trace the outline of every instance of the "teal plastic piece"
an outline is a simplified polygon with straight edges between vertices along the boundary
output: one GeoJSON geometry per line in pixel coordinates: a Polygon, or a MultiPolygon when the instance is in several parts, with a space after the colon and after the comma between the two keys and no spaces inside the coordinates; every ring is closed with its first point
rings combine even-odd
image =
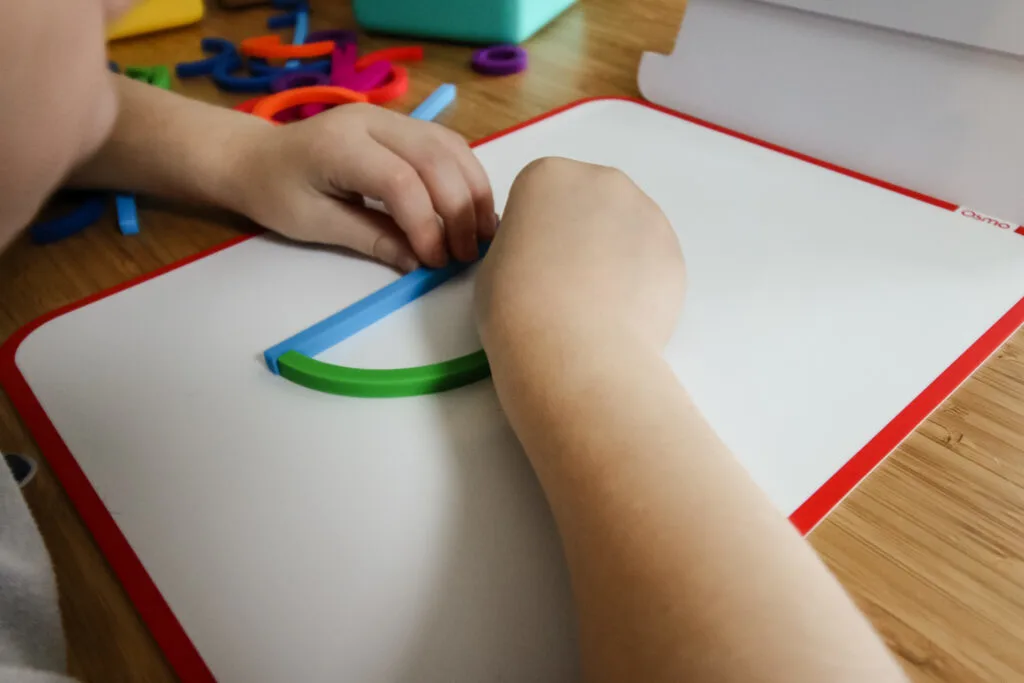
{"type": "Polygon", "coordinates": [[[506,43],[518,44],[528,39],[573,4],[576,0],[354,0],[354,10],[357,21],[365,30],[385,33],[483,44],[506,43]]]}

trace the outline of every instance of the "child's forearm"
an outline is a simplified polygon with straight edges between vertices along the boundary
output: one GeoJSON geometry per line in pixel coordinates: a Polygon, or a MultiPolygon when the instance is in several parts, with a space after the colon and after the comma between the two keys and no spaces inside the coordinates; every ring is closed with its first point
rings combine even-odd
{"type": "Polygon", "coordinates": [[[538,474],[562,534],[578,608],[585,679],[590,683],[701,681],[784,683],[894,682],[904,680],[896,663],[825,567],[751,479],[708,426],[655,348],[645,348],[630,339],[593,334],[564,345],[538,329],[512,343],[495,342],[488,352],[501,401],[538,474]]]}
{"type": "Polygon", "coordinates": [[[242,162],[241,155],[270,124],[259,118],[194,100],[120,76],[111,75],[116,81],[119,98],[119,114],[111,136],[95,155],[75,170],[68,183],[76,187],[124,190],[215,205],[237,211],[244,210],[239,204],[240,194],[235,171],[242,162]]]}

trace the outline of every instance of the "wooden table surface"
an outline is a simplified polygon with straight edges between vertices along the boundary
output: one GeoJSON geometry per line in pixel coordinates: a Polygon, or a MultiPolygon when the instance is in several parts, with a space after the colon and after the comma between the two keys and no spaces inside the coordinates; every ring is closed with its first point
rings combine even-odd
{"type": "MultiPolygon", "coordinates": [[[[1019,334],[945,404],[812,534],[811,540],[886,639],[915,681],[1024,681],[1024,334],[1019,334]]],[[[684,0],[583,0],[530,42],[531,68],[522,75],[504,78],[479,78],[467,68],[471,48],[428,44],[426,62],[412,66],[410,93],[393,106],[406,112],[443,81],[459,86],[458,103],[440,120],[473,140],[584,96],[615,94],[637,96],[636,75],[641,51],[669,52],[684,10],[684,0]]],[[[7,338],[20,326],[53,309],[219,243],[245,227],[242,221],[212,212],[143,201],[141,213],[142,234],[128,239],[118,235],[111,217],[81,235],[41,248],[21,237],[0,259],[0,337],[7,338]]],[[[26,491],[56,564],[69,643],[71,672],[85,682],[167,681],[175,678],[46,465],[26,491]]],[[[199,57],[198,43],[201,36],[223,36],[233,40],[265,33],[264,23],[271,10],[260,8],[229,12],[213,9],[199,26],[111,45],[111,56],[123,65],[168,64],[199,57]]],[[[38,453],[5,396],[0,402],[0,449],[38,453]]],[[[312,28],[355,26],[346,2],[313,2],[312,28]]],[[[190,96],[228,106],[245,98],[218,92],[209,82],[198,80],[173,86],[190,96]]],[[[365,48],[409,42],[368,37],[365,48]]]]}

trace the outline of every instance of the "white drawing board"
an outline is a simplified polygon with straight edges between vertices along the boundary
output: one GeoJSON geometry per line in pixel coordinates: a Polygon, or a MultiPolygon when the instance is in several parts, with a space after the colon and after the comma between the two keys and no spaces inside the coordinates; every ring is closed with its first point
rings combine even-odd
{"type": "MultiPolygon", "coordinates": [[[[415,683],[476,683],[493,680],[563,683],[578,678],[577,652],[567,577],[550,511],[487,381],[439,395],[400,399],[355,399],[313,392],[271,374],[260,359],[264,349],[395,279],[394,272],[348,255],[256,236],[31,327],[6,344],[0,378],[178,673],[184,680],[415,683]]],[[[620,167],[665,209],[683,244],[689,267],[688,303],[666,356],[716,430],[778,507],[804,531],[812,526],[1024,321],[1024,235],[983,222],[943,202],[893,191],[640,103],[612,99],[581,103],[478,146],[477,151],[491,177],[500,210],[517,171],[538,156],[557,155],[620,167]]],[[[320,357],[326,360],[364,367],[398,367],[444,360],[478,348],[470,311],[471,273],[431,293],[320,357]]]]}

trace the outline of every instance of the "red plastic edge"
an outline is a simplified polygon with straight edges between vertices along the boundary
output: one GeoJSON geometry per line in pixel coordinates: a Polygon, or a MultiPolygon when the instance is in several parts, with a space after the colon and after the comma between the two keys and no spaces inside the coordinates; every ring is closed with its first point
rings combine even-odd
{"type": "Polygon", "coordinates": [[[1024,324],[1024,299],[1022,299],[1001,318],[842,467],[788,518],[801,533],[806,535],[832,511],[867,476],[936,409],[1024,324]]]}
{"type": "MultiPolygon", "coordinates": [[[[216,680],[49,419],[15,363],[17,349],[32,332],[53,319],[250,239],[254,235],[244,235],[56,310],[25,325],[0,346],[0,382],[118,578],[176,674],[184,681],[205,683],[216,680]]],[[[875,467],[1024,323],[1024,299],[1021,300],[789,517],[792,523],[804,534],[814,527],[875,467]]],[[[903,195],[954,212],[958,205],[921,194],[778,146],[666,108],[630,97],[595,97],[577,101],[475,142],[474,147],[504,136],[578,106],[595,101],[615,100],[632,102],[903,195]]]]}

